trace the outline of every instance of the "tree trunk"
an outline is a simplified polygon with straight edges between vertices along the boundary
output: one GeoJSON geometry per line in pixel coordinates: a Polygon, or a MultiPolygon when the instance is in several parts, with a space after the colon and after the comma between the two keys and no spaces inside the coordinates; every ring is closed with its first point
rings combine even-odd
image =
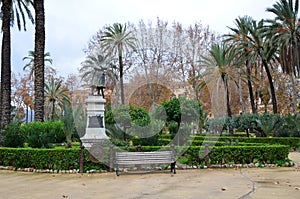
{"type": "Polygon", "coordinates": [[[3,0],[2,3],[2,35],[3,33],[2,40],[2,44],[1,65],[1,119],[1,129],[2,129],[10,122],[11,116],[11,34],[10,32],[11,12],[12,1],[10,0],[3,0]]]}
{"type": "Polygon", "coordinates": [[[52,103],[51,116],[50,117],[52,121],[54,121],[55,115],[55,101],[56,100],[52,99],[52,103]]]}
{"type": "Polygon", "coordinates": [[[120,76],[120,82],[121,98],[121,104],[124,105],[125,103],[124,90],[123,75],[123,66],[122,53],[122,49],[118,48],[119,56],[119,66],[120,72],[119,70],[120,76]]]}
{"type": "Polygon", "coordinates": [[[250,65],[249,67],[249,63],[247,60],[246,65],[247,79],[247,83],[249,92],[250,100],[252,112],[254,115],[256,112],[256,108],[254,100],[254,97],[252,85],[251,70],[250,65]]]}
{"type": "Polygon", "coordinates": [[[295,114],[297,111],[297,98],[298,92],[296,88],[295,81],[293,74],[290,74],[290,77],[292,85],[292,93],[293,91],[292,98],[292,102],[291,106],[292,108],[292,112],[295,114]]]}
{"type": "Polygon", "coordinates": [[[44,121],[44,62],[45,40],[45,23],[44,4],[44,0],[34,0],[35,18],[36,25],[35,26],[35,46],[34,53],[35,51],[34,58],[34,69],[35,77],[34,88],[35,92],[34,109],[34,117],[36,121],[44,121]]]}
{"type": "MultiPolygon", "coordinates": [[[[225,75],[222,74],[222,79],[223,81],[226,94],[226,99],[227,113],[229,118],[232,118],[232,115],[230,103],[230,94],[228,82],[226,79],[225,75]]],[[[234,133],[234,132],[232,128],[229,125],[229,132],[232,137],[234,133]]],[[[221,131],[221,136],[222,134],[222,129],[221,131]]]]}
{"type": "Polygon", "coordinates": [[[276,97],[275,90],[271,74],[267,63],[266,60],[263,59],[263,63],[265,70],[267,74],[268,79],[270,86],[271,96],[273,109],[273,113],[276,114],[278,113],[277,108],[277,102],[276,97]]]}
{"type": "Polygon", "coordinates": [[[230,103],[230,94],[228,82],[225,78],[225,77],[222,76],[222,79],[223,81],[226,94],[226,101],[227,111],[228,117],[230,117],[231,119],[232,115],[230,103]]]}
{"type": "MultiPolygon", "coordinates": [[[[241,81],[241,77],[239,76],[238,80],[238,84],[239,98],[240,104],[242,108],[242,114],[246,113],[245,112],[245,107],[242,96],[242,88],[241,81]]],[[[239,68],[239,72],[240,74],[240,70],[239,68]]]]}

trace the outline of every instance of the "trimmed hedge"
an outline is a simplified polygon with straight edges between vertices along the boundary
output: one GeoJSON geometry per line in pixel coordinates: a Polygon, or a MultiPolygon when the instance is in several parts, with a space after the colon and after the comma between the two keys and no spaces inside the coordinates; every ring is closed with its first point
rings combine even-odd
{"type": "MultiPolygon", "coordinates": [[[[281,145],[286,145],[290,146],[290,149],[294,149],[300,148],[300,138],[294,137],[271,137],[273,138],[261,137],[252,138],[242,137],[235,137],[219,136],[209,135],[208,138],[216,139],[221,142],[226,142],[227,139],[228,141],[232,140],[234,141],[234,143],[237,138],[239,142],[252,143],[274,144],[281,145]]],[[[203,141],[206,137],[206,135],[192,135],[194,140],[196,140],[203,141]]]]}
{"type": "MultiPolygon", "coordinates": [[[[257,162],[264,163],[275,163],[282,160],[287,160],[290,148],[286,145],[257,145],[253,146],[249,146],[216,146],[211,149],[209,153],[210,164],[223,164],[227,163],[240,164],[253,163],[257,162]]],[[[176,147],[175,145],[175,151],[181,151],[183,147],[187,149],[183,155],[183,157],[187,160],[186,164],[191,165],[200,165],[204,163],[204,158],[200,159],[199,154],[200,150],[204,151],[204,146],[196,146],[176,147]]],[[[142,146],[142,151],[146,152],[148,151],[167,150],[171,147],[167,146],[159,147],[161,146],[142,146]]],[[[125,149],[132,152],[138,149],[135,147],[129,147],[125,149]]]]}
{"type": "Polygon", "coordinates": [[[227,163],[242,164],[247,164],[256,162],[265,163],[271,164],[281,160],[285,160],[288,158],[289,150],[289,146],[283,145],[260,145],[258,146],[227,146],[215,147],[210,151],[209,156],[211,164],[223,164],[227,163]]]}
{"type": "MultiPolygon", "coordinates": [[[[46,149],[24,148],[0,148],[0,165],[7,166],[12,166],[15,168],[26,168],[43,169],[62,170],[66,170],[79,169],[80,165],[80,161],[81,149],[79,148],[64,148],[46,149]]],[[[98,170],[103,169],[103,165],[100,163],[93,163],[89,160],[88,155],[88,151],[84,150],[85,157],[84,164],[84,170],[96,169],[98,170]]]]}
{"type": "MultiPolygon", "coordinates": [[[[0,165],[7,166],[12,166],[15,168],[30,168],[41,169],[64,170],[80,169],[80,148],[71,148],[69,149],[60,147],[62,148],[48,149],[18,148],[0,148],[0,165]]],[[[251,145],[249,146],[216,146],[212,147],[209,154],[210,164],[226,164],[230,163],[234,164],[257,163],[255,162],[264,163],[275,163],[279,161],[286,160],[288,157],[290,147],[286,145],[251,145]]],[[[185,150],[184,154],[180,157],[185,159],[185,164],[192,165],[200,165],[204,164],[204,156],[199,156],[199,152],[204,150],[204,146],[192,146],[176,147],[175,145],[175,152],[185,150]]],[[[88,151],[84,149],[85,156],[84,171],[92,169],[101,170],[107,168],[103,163],[94,163],[89,160],[88,151]]],[[[169,150],[171,146],[142,146],[142,151],[146,151],[169,150]]],[[[124,147],[123,149],[127,151],[137,151],[137,147],[124,147]]],[[[107,153],[106,162],[110,153],[107,153]]]]}

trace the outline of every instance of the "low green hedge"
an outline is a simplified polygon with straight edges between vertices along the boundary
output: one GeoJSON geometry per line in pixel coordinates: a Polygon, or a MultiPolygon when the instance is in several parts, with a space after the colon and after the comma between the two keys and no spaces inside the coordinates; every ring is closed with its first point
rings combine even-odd
{"type": "MultiPolygon", "coordinates": [[[[7,166],[12,166],[15,168],[30,168],[41,169],[64,170],[79,169],[80,165],[80,157],[81,151],[79,147],[69,149],[60,147],[53,149],[44,149],[22,148],[0,148],[0,165],[7,166]]],[[[279,161],[286,160],[288,157],[290,147],[286,145],[257,145],[251,146],[215,146],[210,148],[209,156],[210,164],[240,164],[260,162],[261,163],[275,163],[279,161]]],[[[199,156],[199,152],[204,150],[204,146],[192,146],[176,147],[175,145],[175,152],[185,151],[178,158],[185,158],[185,164],[192,165],[201,165],[205,163],[204,156],[199,156]]],[[[84,169],[85,171],[93,169],[100,170],[107,168],[103,163],[94,163],[89,160],[88,151],[84,149],[85,158],[84,169]]],[[[146,151],[169,150],[171,146],[142,146],[142,151],[146,151]]],[[[137,151],[137,147],[124,147],[123,150],[130,151],[137,151]]],[[[105,161],[108,161],[109,157],[109,153],[106,153],[105,161]]]]}
{"type": "MultiPolygon", "coordinates": [[[[79,169],[80,165],[80,158],[81,152],[80,148],[61,148],[59,147],[54,149],[46,149],[24,148],[0,148],[0,165],[7,166],[12,166],[15,168],[28,168],[41,169],[64,170],[79,169]]],[[[93,163],[89,160],[88,155],[88,151],[84,149],[84,154],[85,158],[84,162],[84,170],[96,169],[99,170],[103,169],[103,165],[100,163],[93,163]]]]}
{"type": "MultiPolygon", "coordinates": [[[[218,136],[210,135],[208,136],[207,137],[209,139],[217,139],[217,140],[222,142],[231,141],[231,139],[234,143],[237,139],[239,141],[237,142],[254,143],[274,144],[286,145],[290,146],[290,149],[294,149],[300,148],[300,138],[294,137],[271,137],[273,138],[261,137],[252,138],[244,137],[238,137],[218,136]]],[[[206,135],[196,134],[198,135],[192,135],[192,139],[195,140],[203,141],[206,137],[206,135]]]]}
{"type": "MultiPolygon", "coordinates": [[[[224,164],[226,163],[241,164],[258,162],[263,163],[276,163],[277,161],[286,160],[288,156],[290,148],[286,145],[254,145],[250,144],[250,146],[246,145],[247,146],[215,146],[211,148],[209,154],[210,164],[224,164]]],[[[204,146],[190,146],[176,147],[175,145],[175,151],[183,151],[183,148],[186,148],[184,154],[180,158],[184,157],[186,161],[185,163],[189,165],[200,165],[205,162],[204,157],[199,157],[199,152],[204,150],[204,146]]],[[[149,151],[165,150],[169,150],[171,148],[168,146],[142,146],[142,151],[146,152],[149,151]]],[[[129,147],[125,149],[132,152],[138,149],[135,147],[129,147]]]]}

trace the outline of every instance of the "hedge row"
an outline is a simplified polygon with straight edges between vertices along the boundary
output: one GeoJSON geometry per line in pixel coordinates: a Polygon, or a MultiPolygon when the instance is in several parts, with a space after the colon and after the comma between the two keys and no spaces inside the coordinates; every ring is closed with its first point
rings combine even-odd
{"type": "MultiPolygon", "coordinates": [[[[290,146],[290,149],[294,149],[295,150],[299,148],[300,148],[300,138],[292,137],[275,137],[271,138],[261,137],[254,138],[240,137],[236,137],[218,136],[210,135],[206,137],[205,135],[192,135],[191,138],[195,144],[191,144],[197,146],[199,146],[205,139],[205,142],[216,142],[217,147],[223,145],[218,143],[231,143],[233,146],[236,142],[241,143],[250,143],[269,144],[286,145],[290,146]]],[[[159,142],[163,144],[161,145],[166,145],[171,143],[171,139],[166,137],[169,137],[169,134],[168,134],[161,136],[163,137],[159,139],[159,142]]]]}
{"type": "MultiPolygon", "coordinates": [[[[12,166],[15,168],[30,168],[41,169],[64,170],[80,169],[80,149],[76,148],[66,149],[67,148],[49,149],[16,148],[0,148],[0,165],[7,166],[12,166]]],[[[210,164],[223,164],[227,163],[240,164],[260,162],[261,163],[275,163],[279,161],[286,160],[290,149],[289,146],[283,145],[258,145],[254,146],[219,146],[211,147],[209,155],[210,164]]],[[[185,164],[192,165],[200,165],[204,163],[204,156],[199,156],[200,150],[204,152],[204,147],[200,146],[189,146],[184,147],[175,147],[175,154],[180,154],[180,159],[185,159],[185,164]],[[182,155],[180,151],[185,151],[182,155]]],[[[84,171],[93,169],[100,170],[107,168],[104,164],[90,162],[88,155],[88,151],[84,150],[85,158],[84,171]]],[[[171,148],[168,146],[142,146],[142,151],[146,151],[167,150],[171,148]]],[[[124,147],[123,149],[127,151],[137,151],[137,147],[124,147]]]]}
{"type": "MultiPolygon", "coordinates": [[[[219,146],[211,147],[209,153],[210,164],[223,164],[227,163],[240,164],[246,164],[259,162],[262,163],[276,163],[279,161],[283,161],[287,159],[289,153],[290,147],[286,145],[259,145],[251,146],[251,143],[250,146],[219,146]]],[[[185,164],[192,165],[200,165],[205,162],[204,155],[199,156],[200,152],[204,152],[204,146],[190,146],[176,147],[175,145],[175,154],[179,154],[181,155],[180,159],[185,159],[185,164]],[[185,151],[182,155],[180,151],[185,151]]],[[[165,150],[171,149],[169,146],[162,146],[164,147],[156,146],[142,146],[141,148],[144,152],[148,151],[165,150]]],[[[129,147],[125,149],[128,151],[137,151],[136,147],[129,147]]]]}
{"type": "MultiPolygon", "coordinates": [[[[46,149],[24,148],[0,148],[0,165],[7,166],[12,166],[15,168],[26,168],[43,169],[62,170],[66,170],[79,169],[80,165],[80,158],[81,152],[80,148],[69,148],[71,149],[64,148],[46,149]]],[[[88,151],[84,150],[85,161],[84,159],[85,164],[84,171],[94,169],[100,170],[103,169],[103,165],[99,163],[93,163],[89,160],[88,155],[88,151]]]]}

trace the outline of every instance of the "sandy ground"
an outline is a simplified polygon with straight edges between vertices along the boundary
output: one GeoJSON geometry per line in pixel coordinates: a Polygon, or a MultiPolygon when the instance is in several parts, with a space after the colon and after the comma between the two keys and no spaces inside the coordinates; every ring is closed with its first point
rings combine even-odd
{"type": "MultiPolygon", "coordinates": [[[[124,198],[124,199],[143,198],[198,198],[226,198],[230,199],[237,198],[256,198],[261,199],[274,198],[300,198],[300,168],[289,167],[283,168],[273,168],[223,169],[177,170],[177,174],[174,175],[167,171],[162,171],[150,173],[136,174],[126,174],[122,173],[118,178],[114,173],[90,174],[43,174],[7,171],[0,171],[0,199],[58,199],[62,198],[75,199],[124,198]]],[[[292,152],[289,157],[294,161],[300,163],[300,152],[292,152]]]]}

